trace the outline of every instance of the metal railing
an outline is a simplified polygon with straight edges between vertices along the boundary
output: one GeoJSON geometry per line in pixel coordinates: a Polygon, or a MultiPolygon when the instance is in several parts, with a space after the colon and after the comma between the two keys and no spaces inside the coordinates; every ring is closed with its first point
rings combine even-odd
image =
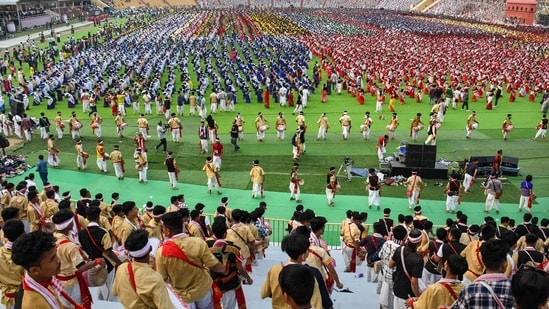
{"type": "MultiPolygon", "coordinates": [[[[285,236],[289,234],[288,228],[289,220],[285,219],[271,218],[266,218],[271,223],[272,234],[270,240],[271,245],[275,246],[279,246],[281,241],[285,236]]],[[[325,227],[324,233],[322,237],[327,243],[330,250],[336,250],[341,249],[340,228],[341,223],[327,223],[325,227]]],[[[213,214],[206,214],[209,218],[211,223],[213,221],[213,214]]],[[[365,225],[369,226],[370,224],[365,225]]]]}

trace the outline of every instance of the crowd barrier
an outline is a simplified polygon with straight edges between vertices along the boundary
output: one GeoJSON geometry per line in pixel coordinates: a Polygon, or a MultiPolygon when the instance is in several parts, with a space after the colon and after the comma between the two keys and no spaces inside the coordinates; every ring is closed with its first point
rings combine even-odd
{"type": "MultiPolygon", "coordinates": [[[[288,229],[288,225],[289,221],[288,219],[265,218],[270,221],[272,232],[271,238],[270,239],[271,245],[278,246],[285,235],[289,235],[288,229]]],[[[341,248],[340,231],[340,223],[327,223],[325,227],[324,233],[322,237],[327,243],[330,250],[337,250],[341,248]]],[[[213,214],[206,214],[210,221],[213,222],[213,214]]],[[[369,229],[372,230],[371,226],[369,229]]]]}

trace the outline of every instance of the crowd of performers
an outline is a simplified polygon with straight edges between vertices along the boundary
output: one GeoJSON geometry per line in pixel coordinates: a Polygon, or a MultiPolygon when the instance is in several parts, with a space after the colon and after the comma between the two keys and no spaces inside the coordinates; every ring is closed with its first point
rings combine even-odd
{"type": "MultiPolygon", "coordinates": [[[[543,114],[549,106],[549,74],[540,68],[548,67],[548,58],[538,52],[548,35],[540,30],[524,30],[375,12],[336,12],[329,16],[255,11],[185,11],[161,17],[144,26],[112,37],[91,49],[85,42],[65,52],[60,63],[51,58],[43,71],[34,68],[32,76],[26,77],[22,70],[7,73],[3,85],[10,107],[21,103],[27,109],[31,95],[36,106],[46,97],[49,110],[66,99],[71,109],[81,102],[82,112],[91,117],[93,133],[100,138],[102,119],[96,106],[111,107],[118,136],[123,137],[130,108],[139,128],[134,157],[141,182],[146,183],[147,160],[145,143],[150,137],[147,115],[165,115],[167,123],[156,125],[160,144],[166,152],[165,133],[169,130],[175,143],[180,141],[182,127],[180,119],[186,105],[204,121],[198,131],[199,140],[212,144],[212,154],[202,168],[208,179],[208,190],[221,194],[218,173],[223,149],[217,138],[215,121],[206,108],[208,97],[211,114],[234,110],[234,103],[260,102],[268,109],[271,103],[293,106],[297,129],[292,136],[293,158],[297,161],[305,149],[306,124],[304,111],[313,92],[321,90],[321,103],[329,102],[329,96],[347,91],[364,105],[367,93],[376,98],[375,110],[366,113],[360,127],[361,136],[368,141],[372,122],[384,120],[383,109],[387,100],[391,117],[386,127],[388,134],[377,139],[377,154],[382,161],[387,146],[400,124],[396,109],[408,99],[429,103],[429,120],[424,123],[420,112],[410,121],[410,138],[418,140],[418,132],[427,127],[427,144],[434,144],[445,114],[450,108],[468,110],[465,136],[469,139],[479,123],[468,102],[486,100],[486,110],[495,109],[507,93],[511,104],[519,95],[540,103],[543,114]],[[309,63],[314,55],[321,59],[309,71],[309,63]],[[198,77],[194,85],[190,72],[198,77]],[[10,95],[18,87],[22,93],[10,95]],[[400,42],[397,50],[392,41],[400,42]]],[[[90,192],[84,188],[76,205],[71,202],[69,191],[62,195],[46,182],[41,193],[28,181],[17,184],[4,183],[2,199],[3,236],[0,260],[3,303],[10,307],[19,301],[25,306],[91,308],[91,299],[83,274],[97,268],[106,268],[105,284],[100,286],[98,299],[119,300],[127,307],[148,306],[171,308],[170,294],[178,302],[201,308],[245,307],[241,276],[245,285],[254,283],[249,274],[255,258],[261,258],[269,242],[270,226],[264,218],[265,203],[250,213],[228,207],[228,198],[223,198],[212,223],[208,221],[200,202],[191,211],[182,196],[172,196],[169,207],[147,204],[142,215],[134,201],[119,202],[119,195],[113,195],[113,203],[106,203],[99,192],[92,201],[90,192]],[[133,260],[122,264],[125,251],[133,260]]],[[[379,281],[381,307],[405,308],[406,304],[423,308],[419,278],[425,277],[431,285],[424,293],[435,293],[436,282],[444,275],[453,292],[438,294],[437,305],[452,305],[458,309],[478,287],[477,278],[492,286],[506,309],[513,304],[509,278],[526,262],[544,263],[547,238],[546,224],[539,229],[529,213],[514,231],[503,216],[499,225],[488,217],[482,225],[467,225],[467,216],[461,213],[444,228],[436,231],[436,240],[430,240],[432,225],[415,204],[413,216],[399,216],[399,224],[393,224],[388,209],[382,219],[373,225],[373,235],[367,238],[366,214],[350,212],[341,229],[346,272],[354,272],[362,259],[367,261],[368,281],[379,281]],[[506,258],[513,247],[515,256],[506,258]]],[[[330,280],[343,287],[321,237],[327,220],[299,207],[289,227],[293,234],[281,242],[292,264],[307,261],[321,277],[308,304],[320,309],[334,306],[329,295],[330,280]]],[[[49,162],[53,167],[59,164],[55,135],[48,134],[49,118],[36,115],[37,123],[24,113],[0,114],[3,133],[31,140],[33,129],[39,126],[42,139],[48,140],[49,162]]],[[[54,121],[58,139],[63,137],[66,122],[76,145],[79,168],[85,168],[87,156],[79,141],[82,124],[76,111],[66,120],[60,112],[54,121]]],[[[271,269],[261,289],[261,297],[272,297],[274,308],[284,307],[288,299],[280,292],[278,275],[283,269],[277,265],[271,269]]],[[[101,139],[96,146],[98,168],[106,172],[106,158],[110,156],[119,179],[123,179],[123,160],[116,147],[108,156],[101,139]]],[[[263,196],[264,173],[256,159],[249,174],[254,183],[252,197],[263,196]]],[[[299,163],[295,161],[290,177],[290,199],[301,203],[299,163]]],[[[243,136],[244,118],[238,113],[232,123],[231,138],[235,152],[243,136]]],[[[270,123],[260,111],[254,121],[258,141],[264,141],[270,123]]],[[[329,170],[326,191],[330,207],[338,188],[334,167],[329,170]]],[[[348,140],[353,120],[345,110],[338,119],[344,140],[348,140]]],[[[177,165],[168,152],[166,162],[172,188],[176,189],[177,165]]],[[[319,117],[317,140],[325,140],[330,123],[324,113],[319,117]]],[[[278,139],[283,139],[288,125],[281,111],[275,121],[278,139]]],[[[506,140],[513,127],[511,113],[502,121],[502,137],[506,140]]],[[[546,137],[547,119],[544,113],[534,139],[546,137]]],[[[376,191],[377,184],[368,182],[369,191],[376,191]]],[[[547,288],[534,299],[547,296],[547,288]]],[[[447,195],[455,189],[449,181],[447,195]]]]}
{"type": "Polygon", "coordinates": [[[265,253],[272,230],[264,215],[267,205],[263,202],[252,212],[230,208],[228,197],[222,197],[212,223],[204,214],[205,205],[198,202],[193,208],[186,204],[184,195],[171,196],[169,206],[162,206],[147,202],[140,211],[134,201],[123,201],[119,193],[113,193],[110,201],[99,192],[92,196],[89,190],[81,188],[77,202],[70,192],[59,193],[59,187],[46,183],[42,192],[37,191],[33,176],[17,184],[4,182],[2,194],[2,248],[1,269],[2,303],[9,308],[26,308],[31,303],[42,308],[90,308],[93,300],[88,287],[98,287],[98,300],[119,301],[126,307],[186,308],[188,303],[200,308],[218,308],[222,302],[224,308],[246,307],[241,284],[252,284],[253,280],[248,274],[265,253]],[[42,267],[45,258],[51,267],[42,267]],[[210,268],[211,274],[205,271],[203,265],[210,268]],[[182,271],[193,275],[180,276],[182,271]],[[13,267],[11,258],[19,266],[13,267]],[[53,251],[47,253],[39,250],[53,251]]]}
{"type": "MultiPolygon", "coordinates": [[[[309,18],[305,15],[260,13],[227,15],[211,11],[184,12],[153,21],[149,27],[136,28],[131,34],[124,33],[95,48],[89,48],[84,41],[69,54],[65,53],[62,61],[28,77],[21,70],[5,75],[4,90],[8,93],[17,88],[23,89],[20,96],[8,96],[8,105],[14,106],[21,102],[26,110],[31,103],[29,97],[34,97],[34,105],[47,98],[47,107],[53,109],[57,101],[66,98],[70,108],[81,102],[83,113],[93,114],[101,104],[110,108],[121,137],[127,112],[150,114],[165,114],[168,121],[172,110],[182,116],[185,105],[190,105],[189,115],[197,113],[205,120],[208,112],[234,111],[234,103],[257,101],[269,109],[271,103],[294,107],[293,113],[298,114],[303,111],[315,91],[321,91],[321,102],[327,102],[329,95],[345,91],[356,97],[359,104],[364,104],[368,93],[375,97],[375,111],[382,121],[384,105],[393,116],[387,127],[391,140],[398,125],[396,111],[399,105],[412,100],[431,103],[429,124],[412,124],[411,138],[417,140],[416,129],[429,128],[432,143],[449,107],[470,110],[469,103],[485,100],[487,110],[497,107],[501,101],[514,102],[517,96],[528,96],[529,101],[541,103],[541,110],[544,114],[549,106],[549,77],[542,71],[534,68],[546,66],[547,58],[539,54],[539,40],[547,34],[524,30],[529,41],[522,40],[516,30],[507,29],[506,36],[500,35],[501,27],[481,28],[474,24],[456,25],[429,20],[420,25],[416,19],[391,14],[389,19],[375,12],[358,15],[347,13],[349,28],[340,28],[335,20],[328,18],[309,18]],[[401,37],[404,45],[397,51],[392,51],[392,46],[381,39],[388,35],[401,37]],[[285,36],[273,36],[284,22],[288,23],[288,34],[299,33],[295,40],[285,36]],[[438,48],[433,48],[424,32],[428,25],[437,39],[438,48]],[[418,25],[416,32],[393,28],[408,24],[418,25]],[[309,70],[309,62],[314,54],[322,60],[309,70]],[[196,86],[190,77],[191,66],[198,79],[196,86]],[[331,23],[333,27],[318,28],[320,21],[331,23]],[[478,57],[464,57],[464,52],[479,53],[478,57]],[[305,20],[298,25],[291,20],[299,18],[305,20]]],[[[21,136],[34,127],[21,112],[3,115],[2,127],[4,134],[21,136]]],[[[263,118],[255,122],[259,141],[263,140],[268,125],[263,118]]],[[[284,136],[285,124],[276,124],[279,139],[284,136]]],[[[513,127],[510,120],[501,126],[508,133],[513,127]]],[[[366,140],[369,130],[361,130],[366,140]]]]}
{"type": "MultiPolygon", "coordinates": [[[[511,284],[524,275],[525,268],[547,269],[546,251],[549,243],[548,220],[535,218],[529,213],[524,214],[521,224],[508,217],[501,217],[498,225],[493,217],[485,217],[482,224],[471,224],[463,211],[455,212],[455,218],[448,218],[445,227],[435,228],[430,220],[422,214],[421,206],[415,206],[413,215],[400,214],[392,219],[390,207],[383,210],[383,217],[369,225],[367,212],[347,211],[340,229],[344,265],[336,265],[323,236],[328,220],[299,204],[287,226],[288,235],[281,240],[282,250],[288,254],[288,263],[272,266],[264,279],[251,275],[253,269],[260,266],[269,245],[272,228],[265,216],[267,205],[264,201],[251,212],[231,208],[228,197],[222,197],[213,217],[205,216],[206,206],[199,202],[194,207],[187,205],[184,195],[171,196],[168,207],[147,202],[141,212],[135,201],[124,201],[124,194],[113,193],[110,201],[100,193],[93,195],[85,187],[79,191],[79,200],[47,182],[40,193],[32,177],[17,184],[6,182],[2,183],[2,244],[0,258],[2,303],[9,308],[25,308],[31,304],[45,308],[91,308],[93,299],[121,302],[125,307],[188,308],[246,308],[245,285],[256,284],[253,278],[263,280],[259,296],[272,299],[272,308],[286,308],[286,303],[293,304],[281,291],[278,274],[288,265],[305,263],[317,282],[305,302],[318,308],[332,308],[331,290],[345,288],[338,272],[360,273],[365,263],[366,281],[376,284],[381,308],[403,308],[415,306],[423,308],[464,308],[484,297],[488,304],[499,304],[488,291],[477,292],[481,280],[493,288],[505,309],[524,300],[519,288],[510,289],[511,284]],[[92,296],[88,287],[97,287],[98,296],[92,296]],[[445,282],[449,287],[438,288],[445,282]]],[[[541,276],[530,288],[537,294],[529,300],[544,305],[548,297],[549,276],[544,271],[530,272],[541,276]]],[[[444,191],[452,198],[460,189],[452,185],[453,177],[444,191]]],[[[335,168],[331,168],[328,177],[331,183],[335,177],[335,168]]],[[[370,180],[369,190],[376,190],[377,186],[370,180]]],[[[416,184],[413,174],[407,182],[416,184]]],[[[495,189],[488,184],[486,190],[495,189]]]]}

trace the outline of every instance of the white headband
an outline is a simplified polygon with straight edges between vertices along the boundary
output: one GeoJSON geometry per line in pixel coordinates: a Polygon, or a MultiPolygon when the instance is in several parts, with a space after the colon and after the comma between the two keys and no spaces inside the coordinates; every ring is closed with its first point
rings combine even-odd
{"type": "Polygon", "coordinates": [[[415,238],[408,236],[408,242],[415,244],[419,243],[420,242],[422,238],[422,234],[419,235],[419,236],[415,238]]]}
{"type": "Polygon", "coordinates": [[[55,224],[56,229],[59,231],[63,230],[69,227],[69,225],[73,222],[74,218],[72,216],[69,220],[62,222],[58,224],[55,224]]]}
{"type": "Polygon", "coordinates": [[[143,257],[149,253],[152,247],[150,241],[148,240],[147,244],[142,248],[138,250],[134,251],[128,251],[128,252],[130,256],[135,258],[139,258],[143,257]]]}

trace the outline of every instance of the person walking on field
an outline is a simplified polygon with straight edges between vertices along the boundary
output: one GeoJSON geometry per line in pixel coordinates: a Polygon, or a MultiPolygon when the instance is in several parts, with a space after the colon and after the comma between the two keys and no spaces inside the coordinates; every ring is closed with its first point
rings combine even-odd
{"type": "Polygon", "coordinates": [[[388,143],[389,137],[388,135],[384,135],[379,138],[376,145],[376,151],[380,163],[384,161],[384,155],[386,151],[386,147],[388,143]]]}
{"type": "Polygon", "coordinates": [[[164,166],[167,168],[170,184],[171,189],[176,190],[177,188],[177,183],[179,170],[176,164],[176,160],[173,156],[173,152],[169,151],[166,158],[164,162],[164,166]]]}
{"type": "Polygon", "coordinates": [[[124,162],[122,154],[119,149],[119,145],[114,145],[114,149],[110,154],[110,158],[111,158],[116,177],[120,180],[124,180],[124,174],[125,170],[124,166],[124,162]]]}
{"type": "Polygon", "coordinates": [[[231,143],[234,147],[234,148],[233,152],[237,152],[240,148],[237,144],[237,142],[239,138],[239,127],[237,124],[237,120],[235,119],[233,119],[232,126],[230,131],[231,139],[231,143]]]}
{"type": "Polygon", "coordinates": [[[106,153],[103,145],[103,141],[101,140],[97,143],[96,150],[96,155],[97,159],[96,161],[97,165],[101,172],[105,173],[109,172],[107,170],[107,166],[106,162],[108,158],[109,154],[106,153]]]}
{"type": "Polygon", "coordinates": [[[167,128],[170,126],[164,126],[161,120],[157,124],[157,133],[159,140],[160,141],[158,145],[155,146],[155,150],[158,150],[162,145],[163,149],[164,154],[167,150],[167,143],[166,136],[167,128]]]}
{"type": "Polygon", "coordinates": [[[503,191],[503,187],[501,181],[497,177],[497,173],[491,173],[486,184],[485,192],[486,198],[485,204],[486,204],[484,212],[487,213],[493,208],[497,209],[496,210],[496,214],[499,214],[499,200],[502,195],[503,191]]]}
{"type": "Polygon", "coordinates": [[[87,160],[89,156],[85,151],[84,153],[81,139],[78,139],[75,146],[76,156],[77,167],[80,171],[80,169],[85,170],[87,167],[87,160]]]}
{"type": "Polygon", "coordinates": [[[445,193],[447,197],[446,202],[446,213],[450,212],[453,214],[455,213],[457,205],[459,204],[459,200],[461,192],[460,188],[461,188],[460,182],[458,180],[459,176],[457,174],[453,173],[451,175],[448,183],[445,190],[445,193]]]}
{"type": "Polygon", "coordinates": [[[290,174],[290,183],[289,187],[290,191],[290,200],[296,200],[297,204],[302,202],[300,198],[300,187],[303,183],[302,179],[298,173],[299,166],[298,162],[294,163],[290,174]]]}
{"type": "Polygon", "coordinates": [[[252,198],[255,198],[258,194],[262,198],[266,197],[264,195],[264,189],[265,173],[263,169],[259,164],[259,160],[255,160],[254,159],[252,168],[250,172],[250,175],[252,183],[252,198]]]}
{"type": "Polygon", "coordinates": [[[138,172],[138,176],[140,184],[141,183],[147,183],[147,177],[148,163],[146,155],[141,148],[137,148],[136,151],[136,158],[135,158],[137,163],[136,168],[138,172]]]}
{"type": "Polygon", "coordinates": [[[519,213],[523,209],[527,210],[530,214],[531,211],[532,203],[536,196],[534,192],[533,191],[532,175],[527,175],[524,181],[522,181],[520,186],[521,192],[521,194],[519,202],[519,209],[518,207],[519,213]]]}
{"type": "Polygon", "coordinates": [[[172,134],[172,138],[173,140],[176,144],[180,142],[182,135],[182,131],[183,127],[180,120],[177,118],[175,113],[171,113],[171,117],[168,121],[168,124],[170,128],[172,134]]]}
{"type": "Polygon", "coordinates": [[[212,152],[213,162],[216,167],[218,171],[221,170],[223,151],[223,144],[221,143],[219,138],[216,138],[214,143],[212,145],[212,152]]]}
{"type": "Polygon", "coordinates": [[[208,194],[211,194],[211,191],[214,186],[216,190],[219,195],[223,193],[220,190],[221,185],[219,181],[220,176],[218,172],[217,168],[213,162],[212,161],[212,156],[211,158],[210,156],[206,158],[206,162],[202,169],[205,173],[207,178],[208,192],[208,194]]]}
{"type": "Polygon", "coordinates": [[[336,193],[337,192],[339,188],[339,184],[337,180],[336,171],[335,167],[330,167],[329,173],[327,175],[326,196],[328,201],[328,205],[329,207],[333,207],[334,205],[334,201],[336,193]]]}
{"type": "Polygon", "coordinates": [[[407,195],[409,202],[409,207],[407,208],[411,209],[415,208],[418,204],[419,197],[420,193],[423,189],[424,185],[425,185],[421,177],[417,175],[417,170],[413,170],[411,175],[403,184],[408,185],[407,194],[407,195]]]}
{"type": "Polygon", "coordinates": [[[479,124],[476,118],[476,113],[474,110],[471,115],[469,115],[467,119],[466,132],[466,138],[469,139],[471,138],[472,131],[478,128],[479,124]]]}
{"type": "Polygon", "coordinates": [[[342,116],[340,117],[339,121],[342,127],[342,136],[343,140],[347,140],[349,136],[351,127],[351,119],[347,111],[344,111],[342,116]]]}
{"type": "Polygon", "coordinates": [[[543,141],[546,141],[546,137],[547,129],[549,122],[549,118],[548,120],[546,114],[543,114],[542,118],[538,124],[536,126],[537,131],[535,135],[536,136],[531,139],[535,141],[537,138],[541,136],[543,139],[543,141]]]}
{"type": "Polygon", "coordinates": [[[378,210],[380,210],[380,206],[381,186],[379,181],[379,177],[376,174],[375,168],[371,168],[367,171],[369,172],[368,178],[365,182],[366,188],[368,192],[368,204],[369,209],[372,209],[372,205],[376,206],[378,210]]]}
{"type": "Polygon", "coordinates": [[[327,136],[328,129],[330,128],[329,121],[326,115],[326,113],[322,113],[320,117],[317,122],[319,128],[317,136],[317,140],[323,139],[321,140],[326,140],[327,136]]]}

